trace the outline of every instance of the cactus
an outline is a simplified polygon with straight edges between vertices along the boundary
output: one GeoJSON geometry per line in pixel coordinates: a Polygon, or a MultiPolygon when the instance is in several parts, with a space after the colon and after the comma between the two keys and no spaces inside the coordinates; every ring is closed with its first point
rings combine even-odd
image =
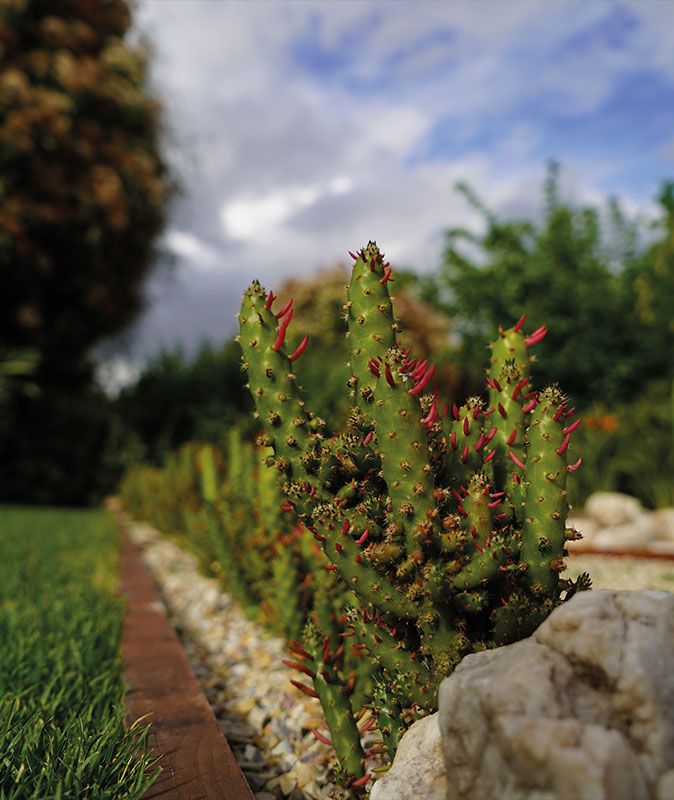
{"type": "MultiPolygon", "coordinates": [[[[481,397],[471,398],[461,407],[442,403],[433,387],[434,365],[399,347],[389,291],[392,270],[372,241],[355,255],[346,306],[351,354],[348,387],[354,407],[344,432],[328,439],[321,423],[306,407],[292,367],[309,343],[306,337],[292,354],[283,347],[292,315],[292,300],[274,314],[274,296],[255,281],[244,294],[240,316],[240,342],[251,391],[287,504],[320,544],[327,560],[323,568],[339,576],[355,598],[346,624],[355,644],[379,669],[372,685],[372,704],[382,720],[387,709],[415,706],[432,712],[438,685],[466,653],[526,636],[566,594],[587,586],[585,577],[576,587],[560,579],[565,552],[566,482],[581,463],[568,464],[572,433],[580,422],[569,423],[569,401],[556,386],[535,392],[529,375],[530,349],[547,333],[544,327],[527,336],[523,332],[524,318],[500,334],[492,346],[487,375],[489,405],[481,397]]],[[[333,706],[324,708],[340,763],[360,787],[367,778],[357,768],[353,735],[334,728],[333,706]]],[[[398,743],[400,723],[398,719],[381,729],[390,750],[398,743]]],[[[314,689],[324,699],[325,687],[314,689]]]]}

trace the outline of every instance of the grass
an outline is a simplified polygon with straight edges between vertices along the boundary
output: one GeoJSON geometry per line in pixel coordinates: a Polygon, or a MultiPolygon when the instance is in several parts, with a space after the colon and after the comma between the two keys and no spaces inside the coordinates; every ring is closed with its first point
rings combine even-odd
{"type": "Polygon", "coordinates": [[[125,730],[123,718],[124,691],[119,653],[123,607],[115,594],[117,587],[117,537],[110,521],[102,511],[0,507],[0,800],[49,800],[59,798],[117,799],[140,798],[157,775],[150,756],[143,753],[147,732],[141,724],[125,730]]]}

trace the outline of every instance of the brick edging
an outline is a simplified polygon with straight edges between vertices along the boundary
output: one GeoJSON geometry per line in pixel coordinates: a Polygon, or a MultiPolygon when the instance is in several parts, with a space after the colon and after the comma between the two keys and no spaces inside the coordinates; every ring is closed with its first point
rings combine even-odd
{"type": "Polygon", "coordinates": [[[160,798],[164,800],[253,800],[253,795],[244,777],[189,664],[185,652],[167,618],[158,590],[142,561],[140,552],[117,521],[122,533],[120,560],[120,592],[126,599],[126,611],[123,630],[122,657],[125,680],[129,688],[126,698],[126,711],[129,722],[145,716],[151,724],[150,747],[160,759],[162,772],[158,780],[146,793],[145,798],[160,798]]]}

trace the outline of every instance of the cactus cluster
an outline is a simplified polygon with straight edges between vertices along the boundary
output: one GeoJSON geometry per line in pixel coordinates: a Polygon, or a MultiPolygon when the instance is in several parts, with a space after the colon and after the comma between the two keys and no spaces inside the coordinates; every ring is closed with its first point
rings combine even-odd
{"type": "Polygon", "coordinates": [[[401,348],[389,290],[393,272],[373,241],[356,253],[344,307],[350,350],[348,389],[352,408],[345,431],[330,436],[321,420],[310,412],[292,368],[309,344],[306,336],[291,354],[283,347],[293,314],[292,300],[276,311],[274,295],[255,281],[244,294],[239,320],[243,363],[262,427],[259,444],[274,451],[270,458],[285,496],[283,509],[308,529],[326,557],[321,569],[337,577],[351,598],[342,616],[326,612],[306,626],[301,643],[295,643],[296,667],[314,681],[304,689],[321,697],[337,756],[354,789],[367,782],[355,719],[346,724],[346,710],[354,705],[338,656],[346,647],[376,670],[369,683],[367,702],[374,708],[386,746],[393,751],[403,727],[402,709],[434,710],[438,684],[467,653],[510,642],[530,633],[561,600],[589,584],[585,576],[574,584],[562,579],[566,540],[577,535],[566,529],[567,479],[582,463],[571,459],[574,408],[556,385],[537,391],[530,379],[530,348],[545,336],[545,326],[526,336],[522,320],[500,333],[491,347],[485,396],[469,398],[461,407],[442,402],[433,385],[435,365],[401,348]]]}

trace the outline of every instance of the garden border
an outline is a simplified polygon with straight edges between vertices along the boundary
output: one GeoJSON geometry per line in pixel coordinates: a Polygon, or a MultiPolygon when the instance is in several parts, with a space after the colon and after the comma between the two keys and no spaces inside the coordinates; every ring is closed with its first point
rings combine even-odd
{"type": "Polygon", "coordinates": [[[619,557],[625,557],[648,560],[665,560],[674,561],[674,552],[665,552],[645,550],[631,550],[605,549],[593,547],[585,548],[573,548],[569,554],[570,557],[579,556],[596,556],[619,557]]]}
{"type": "Polygon", "coordinates": [[[140,551],[130,539],[121,520],[115,514],[115,520],[122,537],[120,557],[120,590],[126,601],[122,648],[124,678],[129,688],[126,697],[126,712],[129,723],[144,716],[151,724],[149,741],[152,751],[158,757],[162,771],[158,780],[145,795],[146,800],[160,797],[165,800],[253,800],[253,795],[188,662],[187,656],[165,613],[165,608],[155,584],[143,563],[140,551]]]}

